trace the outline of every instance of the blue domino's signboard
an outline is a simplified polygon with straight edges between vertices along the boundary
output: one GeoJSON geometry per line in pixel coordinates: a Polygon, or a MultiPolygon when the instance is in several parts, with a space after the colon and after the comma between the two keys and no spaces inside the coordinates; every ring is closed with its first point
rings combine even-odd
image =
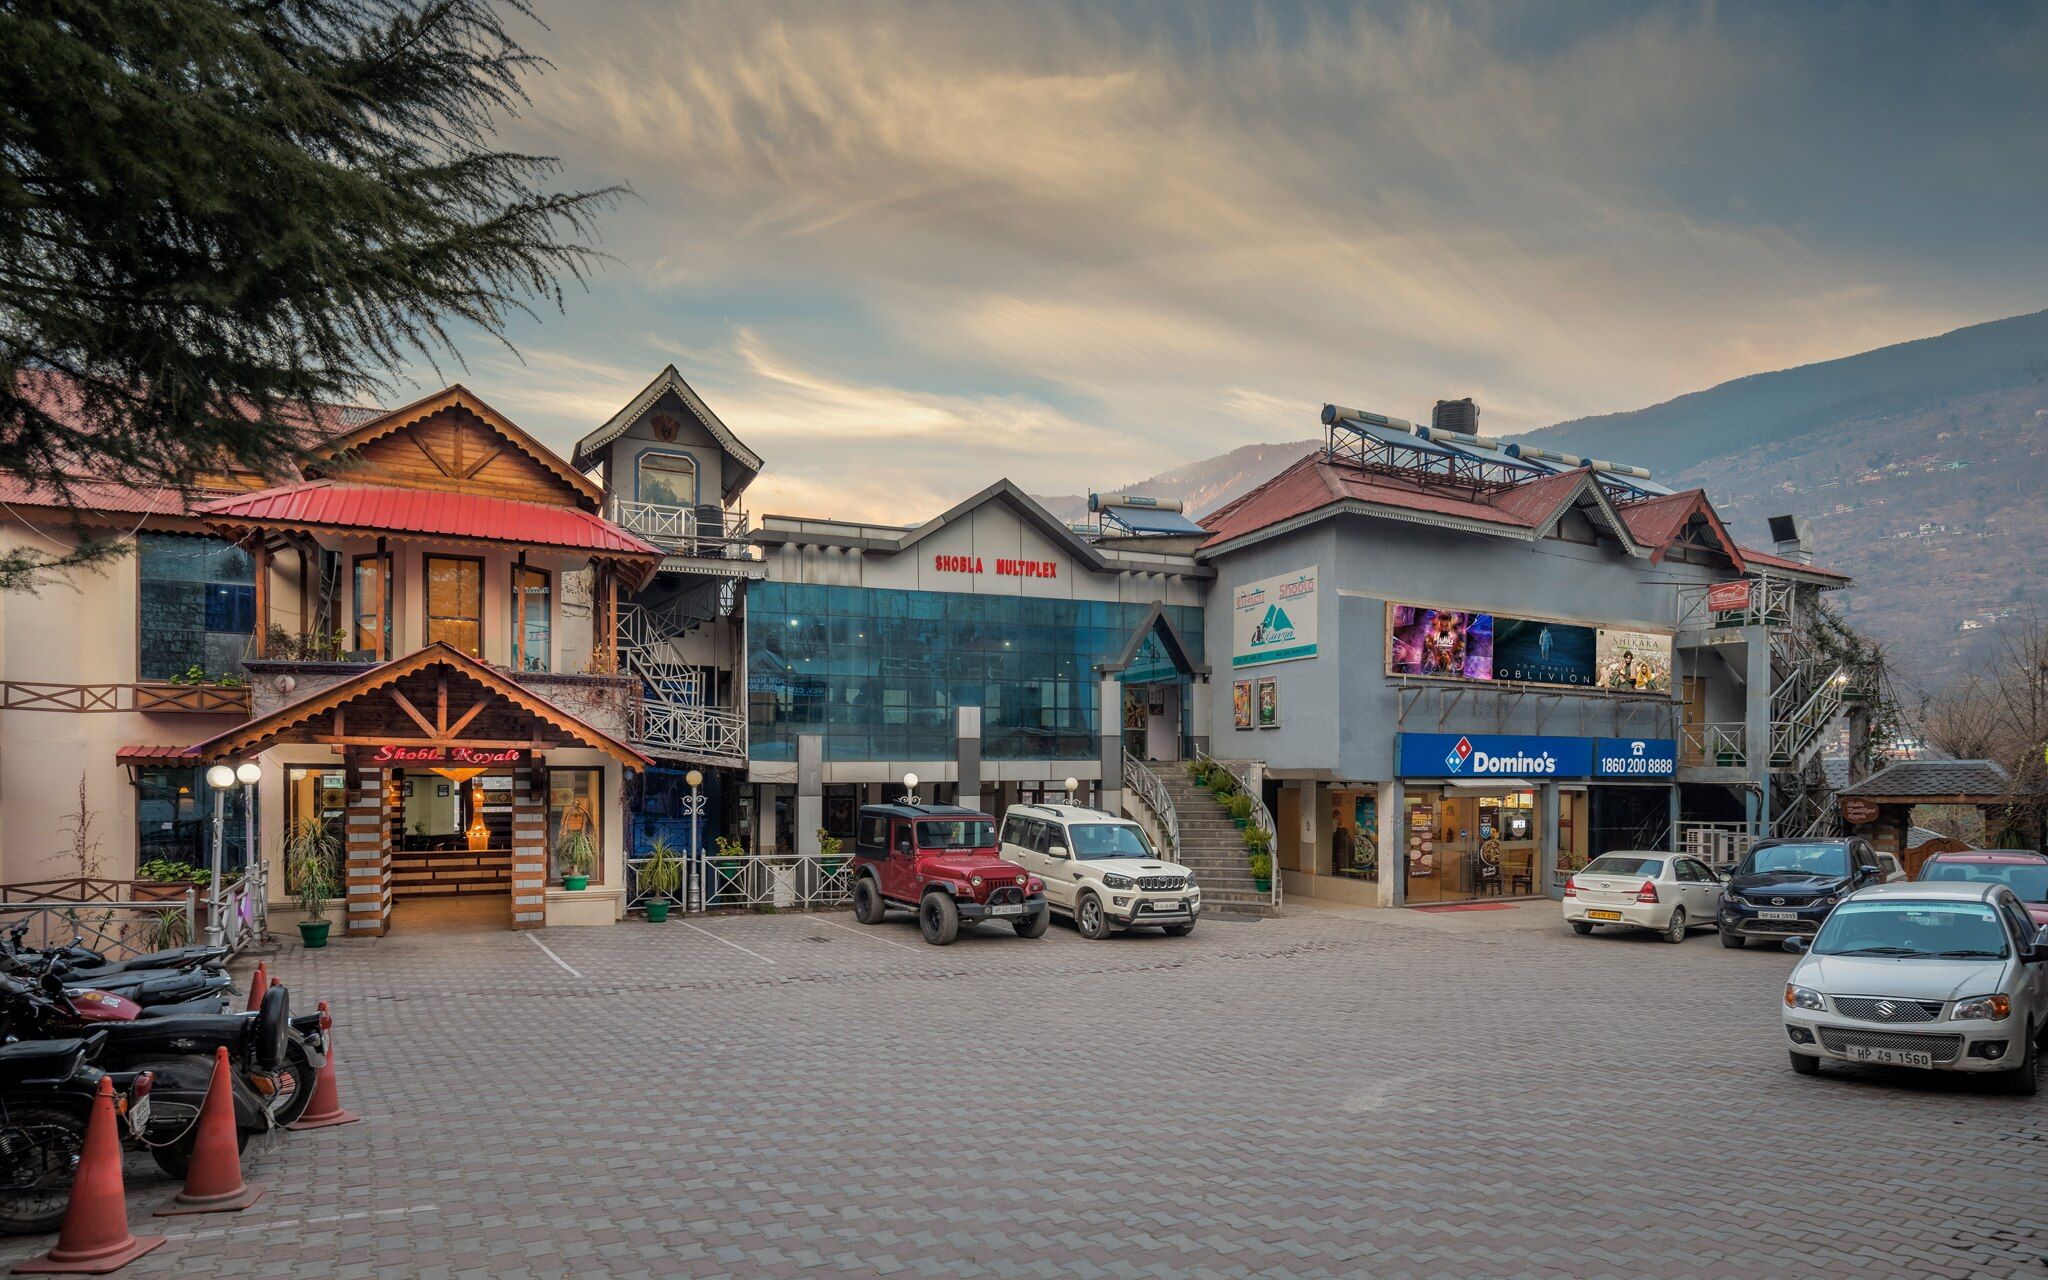
{"type": "Polygon", "coordinates": [[[1669,739],[1630,739],[1527,735],[1434,733],[1404,733],[1397,735],[1397,775],[1418,778],[1625,779],[1660,780],[1675,777],[1676,742],[1669,739]]]}

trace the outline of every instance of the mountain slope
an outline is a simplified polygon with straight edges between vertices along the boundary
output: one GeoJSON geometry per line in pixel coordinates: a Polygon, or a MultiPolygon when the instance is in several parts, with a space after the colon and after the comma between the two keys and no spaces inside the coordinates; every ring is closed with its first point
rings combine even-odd
{"type": "MultiPolygon", "coordinates": [[[[1266,481],[1311,450],[1320,447],[1321,440],[1306,440],[1282,444],[1255,444],[1165,471],[1140,481],[1100,492],[1131,493],[1182,500],[1189,515],[1199,517],[1266,481]]],[[[1087,516],[1085,494],[1037,498],[1062,521],[1079,521],[1087,516]]]]}

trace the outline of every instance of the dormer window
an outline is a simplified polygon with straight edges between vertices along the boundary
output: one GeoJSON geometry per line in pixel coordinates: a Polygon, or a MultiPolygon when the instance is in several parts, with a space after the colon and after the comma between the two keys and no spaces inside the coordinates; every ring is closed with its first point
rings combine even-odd
{"type": "Polygon", "coordinates": [[[638,502],[685,508],[695,507],[698,502],[698,474],[696,461],[687,454],[662,452],[658,453],[644,453],[638,458],[635,497],[638,502]]]}

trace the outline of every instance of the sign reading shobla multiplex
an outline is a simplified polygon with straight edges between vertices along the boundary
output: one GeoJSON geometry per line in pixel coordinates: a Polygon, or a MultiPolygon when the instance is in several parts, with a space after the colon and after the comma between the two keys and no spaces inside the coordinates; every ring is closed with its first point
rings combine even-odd
{"type": "Polygon", "coordinates": [[[1313,657],[1317,654],[1317,568],[1311,568],[1243,584],[1233,591],[1233,630],[1232,667],[1241,667],[1313,657]]]}

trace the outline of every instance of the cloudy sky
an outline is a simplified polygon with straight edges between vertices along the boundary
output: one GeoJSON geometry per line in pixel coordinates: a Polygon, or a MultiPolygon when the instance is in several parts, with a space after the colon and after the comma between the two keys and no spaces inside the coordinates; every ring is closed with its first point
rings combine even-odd
{"type": "Polygon", "coordinates": [[[462,380],[564,450],[671,361],[769,464],[749,508],[911,521],[1005,474],[1039,493],[1105,488],[1244,443],[1306,438],[1326,399],[1420,417],[1437,396],[1475,395],[1494,433],[1639,406],[1748,373],[1822,359],[2048,305],[2048,6],[1857,4],[1270,6],[1213,4],[539,2],[525,42],[553,62],[505,144],[562,156],[576,185],[628,182],[637,194],[603,223],[610,265],[558,313],[514,329],[523,362],[474,342],[462,380]]]}

